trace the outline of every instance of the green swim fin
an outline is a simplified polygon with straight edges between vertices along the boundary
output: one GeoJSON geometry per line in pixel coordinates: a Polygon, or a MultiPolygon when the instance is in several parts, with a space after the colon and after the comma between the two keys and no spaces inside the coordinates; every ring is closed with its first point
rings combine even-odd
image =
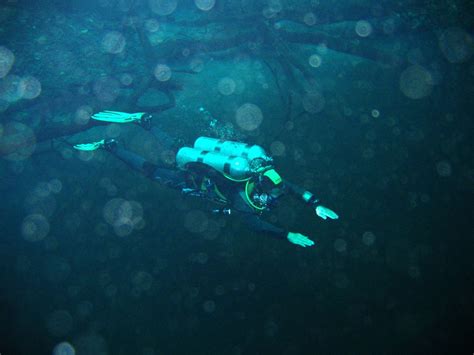
{"type": "Polygon", "coordinates": [[[115,111],[102,111],[91,116],[91,118],[96,120],[117,123],[127,123],[136,121],[140,121],[145,112],[134,113],[130,113],[115,111]]]}
{"type": "Polygon", "coordinates": [[[106,140],[101,140],[101,141],[83,144],[77,144],[72,147],[75,148],[75,149],[83,151],[93,151],[98,149],[104,147],[105,141],[106,140]]]}

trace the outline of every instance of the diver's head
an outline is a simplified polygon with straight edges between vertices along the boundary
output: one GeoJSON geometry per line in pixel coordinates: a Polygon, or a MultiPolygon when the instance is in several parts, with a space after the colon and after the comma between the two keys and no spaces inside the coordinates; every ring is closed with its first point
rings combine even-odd
{"type": "Polygon", "coordinates": [[[279,197],[284,193],[284,186],[283,181],[279,174],[270,166],[263,169],[250,180],[247,182],[245,190],[249,203],[255,208],[259,210],[267,209],[274,205],[279,197]]]}
{"type": "Polygon", "coordinates": [[[261,174],[259,180],[258,187],[260,191],[264,192],[273,198],[279,197],[283,192],[283,181],[280,175],[271,167],[261,174]]]}

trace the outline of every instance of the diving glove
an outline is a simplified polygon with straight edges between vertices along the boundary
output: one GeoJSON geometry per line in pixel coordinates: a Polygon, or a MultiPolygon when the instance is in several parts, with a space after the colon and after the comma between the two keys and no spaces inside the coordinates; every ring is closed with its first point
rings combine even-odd
{"type": "Polygon", "coordinates": [[[133,113],[128,113],[116,111],[103,111],[92,115],[91,118],[96,120],[109,122],[116,123],[126,123],[139,121],[141,124],[142,117],[146,114],[145,112],[133,113]]]}
{"type": "Polygon", "coordinates": [[[339,217],[335,212],[328,208],[320,205],[318,205],[315,210],[317,215],[321,218],[325,220],[328,218],[331,219],[338,219],[339,217]]]}
{"type": "Polygon", "coordinates": [[[77,144],[72,147],[75,148],[75,149],[83,151],[93,151],[98,149],[104,147],[105,143],[105,142],[104,138],[103,140],[95,142],[83,144],[77,144]]]}
{"type": "Polygon", "coordinates": [[[287,238],[289,241],[289,242],[302,247],[313,246],[314,244],[314,242],[307,237],[299,233],[288,232],[287,238]]]}

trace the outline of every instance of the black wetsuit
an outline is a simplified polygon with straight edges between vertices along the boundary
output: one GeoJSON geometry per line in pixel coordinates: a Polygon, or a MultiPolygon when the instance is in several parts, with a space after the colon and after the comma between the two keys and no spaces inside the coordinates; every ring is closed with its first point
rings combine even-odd
{"type": "MultiPolygon", "coordinates": [[[[142,157],[134,153],[115,145],[107,149],[118,158],[134,169],[139,171],[149,178],[169,187],[176,189],[193,196],[200,196],[207,199],[219,201],[219,196],[214,196],[214,184],[226,198],[226,206],[230,211],[237,212],[244,215],[244,221],[255,231],[267,233],[279,237],[286,237],[288,232],[282,228],[276,226],[260,218],[260,213],[250,206],[244,199],[245,189],[245,183],[237,183],[229,180],[213,169],[198,163],[194,165],[188,170],[184,171],[154,164],[146,160],[142,157]],[[203,190],[199,187],[204,183],[209,185],[209,189],[203,190]]],[[[171,138],[161,131],[155,129],[153,133],[158,137],[161,143],[172,149],[175,144],[171,138]]],[[[295,185],[285,181],[282,187],[283,191],[289,191],[301,196],[305,190],[295,185]]]]}

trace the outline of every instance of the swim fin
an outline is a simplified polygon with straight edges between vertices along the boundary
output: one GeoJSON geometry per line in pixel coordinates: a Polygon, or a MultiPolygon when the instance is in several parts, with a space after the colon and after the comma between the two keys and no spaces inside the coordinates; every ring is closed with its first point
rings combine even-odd
{"type": "Polygon", "coordinates": [[[115,111],[103,111],[92,115],[91,118],[96,120],[117,123],[127,123],[141,120],[143,115],[145,115],[145,112],[134,113],[130,113],[115,111]]]}
{"type": "Polygon", "coordinates": [[[72,147],[75,148],[75,149],[83,151],[93,151],[98,149],[104,147],[105,142],[104,138],[103,140],[96,142],[89,143],[83,144],[77,144],[72,147]]]}

